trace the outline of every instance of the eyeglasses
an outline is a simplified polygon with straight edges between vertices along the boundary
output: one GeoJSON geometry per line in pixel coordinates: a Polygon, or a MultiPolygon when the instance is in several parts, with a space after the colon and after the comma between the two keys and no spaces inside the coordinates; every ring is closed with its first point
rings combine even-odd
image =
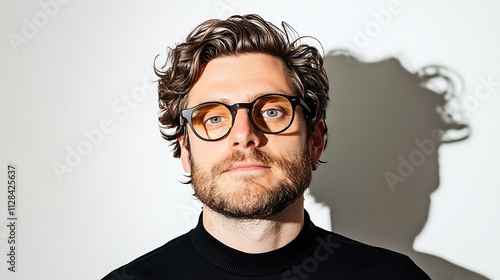
{"type": "Polygon", "coordinates": [[[236,114],[238,108],[246,108],[248,111],[248,116],[253,126],[257,129],[268,134],[278,134],[283,132],[290,127],[294,119],[296,105],[301,105],[305,110],[307,115],[311,114],[310,108],[300,97],[277,94],[266,94],[249,103],[236,103],[232,105],[228,105],[220,102],[206,102],[181,111],[181,125],[184,125],[186,120],[197,137],[206,141],[217,141],[227,136],[233,127],[236,114]]]}

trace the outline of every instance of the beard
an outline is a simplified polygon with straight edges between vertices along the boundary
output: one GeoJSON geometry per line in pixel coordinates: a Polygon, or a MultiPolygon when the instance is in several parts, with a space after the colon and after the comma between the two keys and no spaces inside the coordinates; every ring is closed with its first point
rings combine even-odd
{"type": "Polygon", "coordinates": [[[191,168],[191,177],[195,196],[206,206],[218,213],[230,218],[243,219],[253,219],[269,217],[279,213],[301,196],[310,184],[312,176],[312,164],[309,152],[307,148],[300,152],[291,155],[286,158],[280,158],[266,154],[258,149],[252,148],[248,154],[237,150],[220,162],[213,164],[209,170],[204,170],[194,162],[191,153],[189,157],[191,168]],[[217,180],[232,164],[249,160],[259,162],[277,169],[281,171],[275,182],[266,182],[264,176],[250,175],[243,175],[235,177],[234,183],[230,183],[224,186],[217,180]]]}

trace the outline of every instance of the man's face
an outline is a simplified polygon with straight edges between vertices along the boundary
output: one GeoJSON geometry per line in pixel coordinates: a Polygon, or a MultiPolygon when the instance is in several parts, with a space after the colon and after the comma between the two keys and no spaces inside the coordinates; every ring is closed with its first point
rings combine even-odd
{"type": "MultiPolygon", "coordinates": [[[[228,136],[218,141],[209,142],[200,139],[189,129],[190,151],[186,149],[185,144],[181,138],[181,159],[185,171],[191,174],[195,194],[207,207],[228,217],[245,219],[266,217],[278,213],[301,196],[310,183],[313,162],[319,160],[323,146],[322,135],[318,136],[321,131],[315,130],[311,142],[306,138],[307,130],[303,108],[297,105],[293,122],[287,130],[279,134],[265,134],[252,126],[246,108],[237,109],[234,124],[228,136]]],[[[208,101],[218,101],[229,105],[242,102],[251,102],[260,96],[271,93],[277,93],[291,96],[295,96],[286,67],[280,59],[266,54],[242,54],[244,55],[222,57],[214,59],[207,64],[198,80],[189,93],[187,109],[208,101]]]]}

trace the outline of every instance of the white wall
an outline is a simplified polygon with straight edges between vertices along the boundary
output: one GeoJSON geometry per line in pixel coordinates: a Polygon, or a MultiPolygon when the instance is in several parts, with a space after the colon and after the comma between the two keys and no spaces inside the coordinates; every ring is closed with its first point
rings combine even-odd
{"type": "MultiPolygon", "coordinates": [[[[464,100],[469,100],[467,115],[474,134],[466,141],[442,146],[440,150],[440,186],[432,196],[430,216],[425,227],[414,243],[416,250],[437,256],[493,279],[500,279],[497,253],[500,249],[499,198],[499,140],[500,74],[499,1],[390,1],[252,1],[230,0],[204,1],[126,1],[28,0],[30,1],[1,1],[0,82],[0,158],[3,174],[7,174],[7,164],[12,163],[17,167],[17,232],[16,273],[8,272],[5,261],[0,267],[1,279],[98,279],[113,269],[189,230],[196,222],[200,206],[191,198],[191,188],[178,182],[183,179],[180,163],[171,156],[169,145],[160,138],[157,125],[157,97],[150,68],[155,54],[164,60],[166,47],[182,40],[193,27],[207,18],[226,17],[232,14],[258,13],[276,25],[285,19],[302,35],[312,35],[321,41],[325,50],[350,47],[356,55],[370,62],[395,56],[411,71],[428,64],[446,65],[460,73],[465,80],[464,100]],[[363,43],[356,42],[357,28],[363,30],[375,22],[374,15],[392,4],[392,18],[363,43]],[[481,84],[481,77],[496,81],[489,95],[476,93],[481,84]],[[57,175],[53,165],[66,166],[68,172],[57,175]],[[70,150],[79,150],[85,154],[78,159],[70,150]],[[85,134],[93,135],[95,143],[90,143],[85,134]]],[[[329,210],[316,204],[312,218],[328,228],[329,210]]],[[[4,184],[0,202],[2,224],[7,224],[7,204],[6,175],[2,175],[4,184]]],[[[7,258],[9,230],[3,225],[0,229],[0,253],[7,258]]]]}

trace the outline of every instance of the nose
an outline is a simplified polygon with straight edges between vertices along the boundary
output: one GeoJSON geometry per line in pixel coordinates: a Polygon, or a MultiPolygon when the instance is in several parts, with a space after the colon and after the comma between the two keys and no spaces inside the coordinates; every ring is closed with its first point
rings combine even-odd
{"type": "Polygon", "coordinates": [[[235,115],[234,120],[233,126],[229,135],[228,136],[230,148],[243,149],[251,147],[258,147],[261,143],[261,138],[263,133],[258,130],[253,126],[249,117],[248,110],[247,108],[238,108],[235,115]]]}

